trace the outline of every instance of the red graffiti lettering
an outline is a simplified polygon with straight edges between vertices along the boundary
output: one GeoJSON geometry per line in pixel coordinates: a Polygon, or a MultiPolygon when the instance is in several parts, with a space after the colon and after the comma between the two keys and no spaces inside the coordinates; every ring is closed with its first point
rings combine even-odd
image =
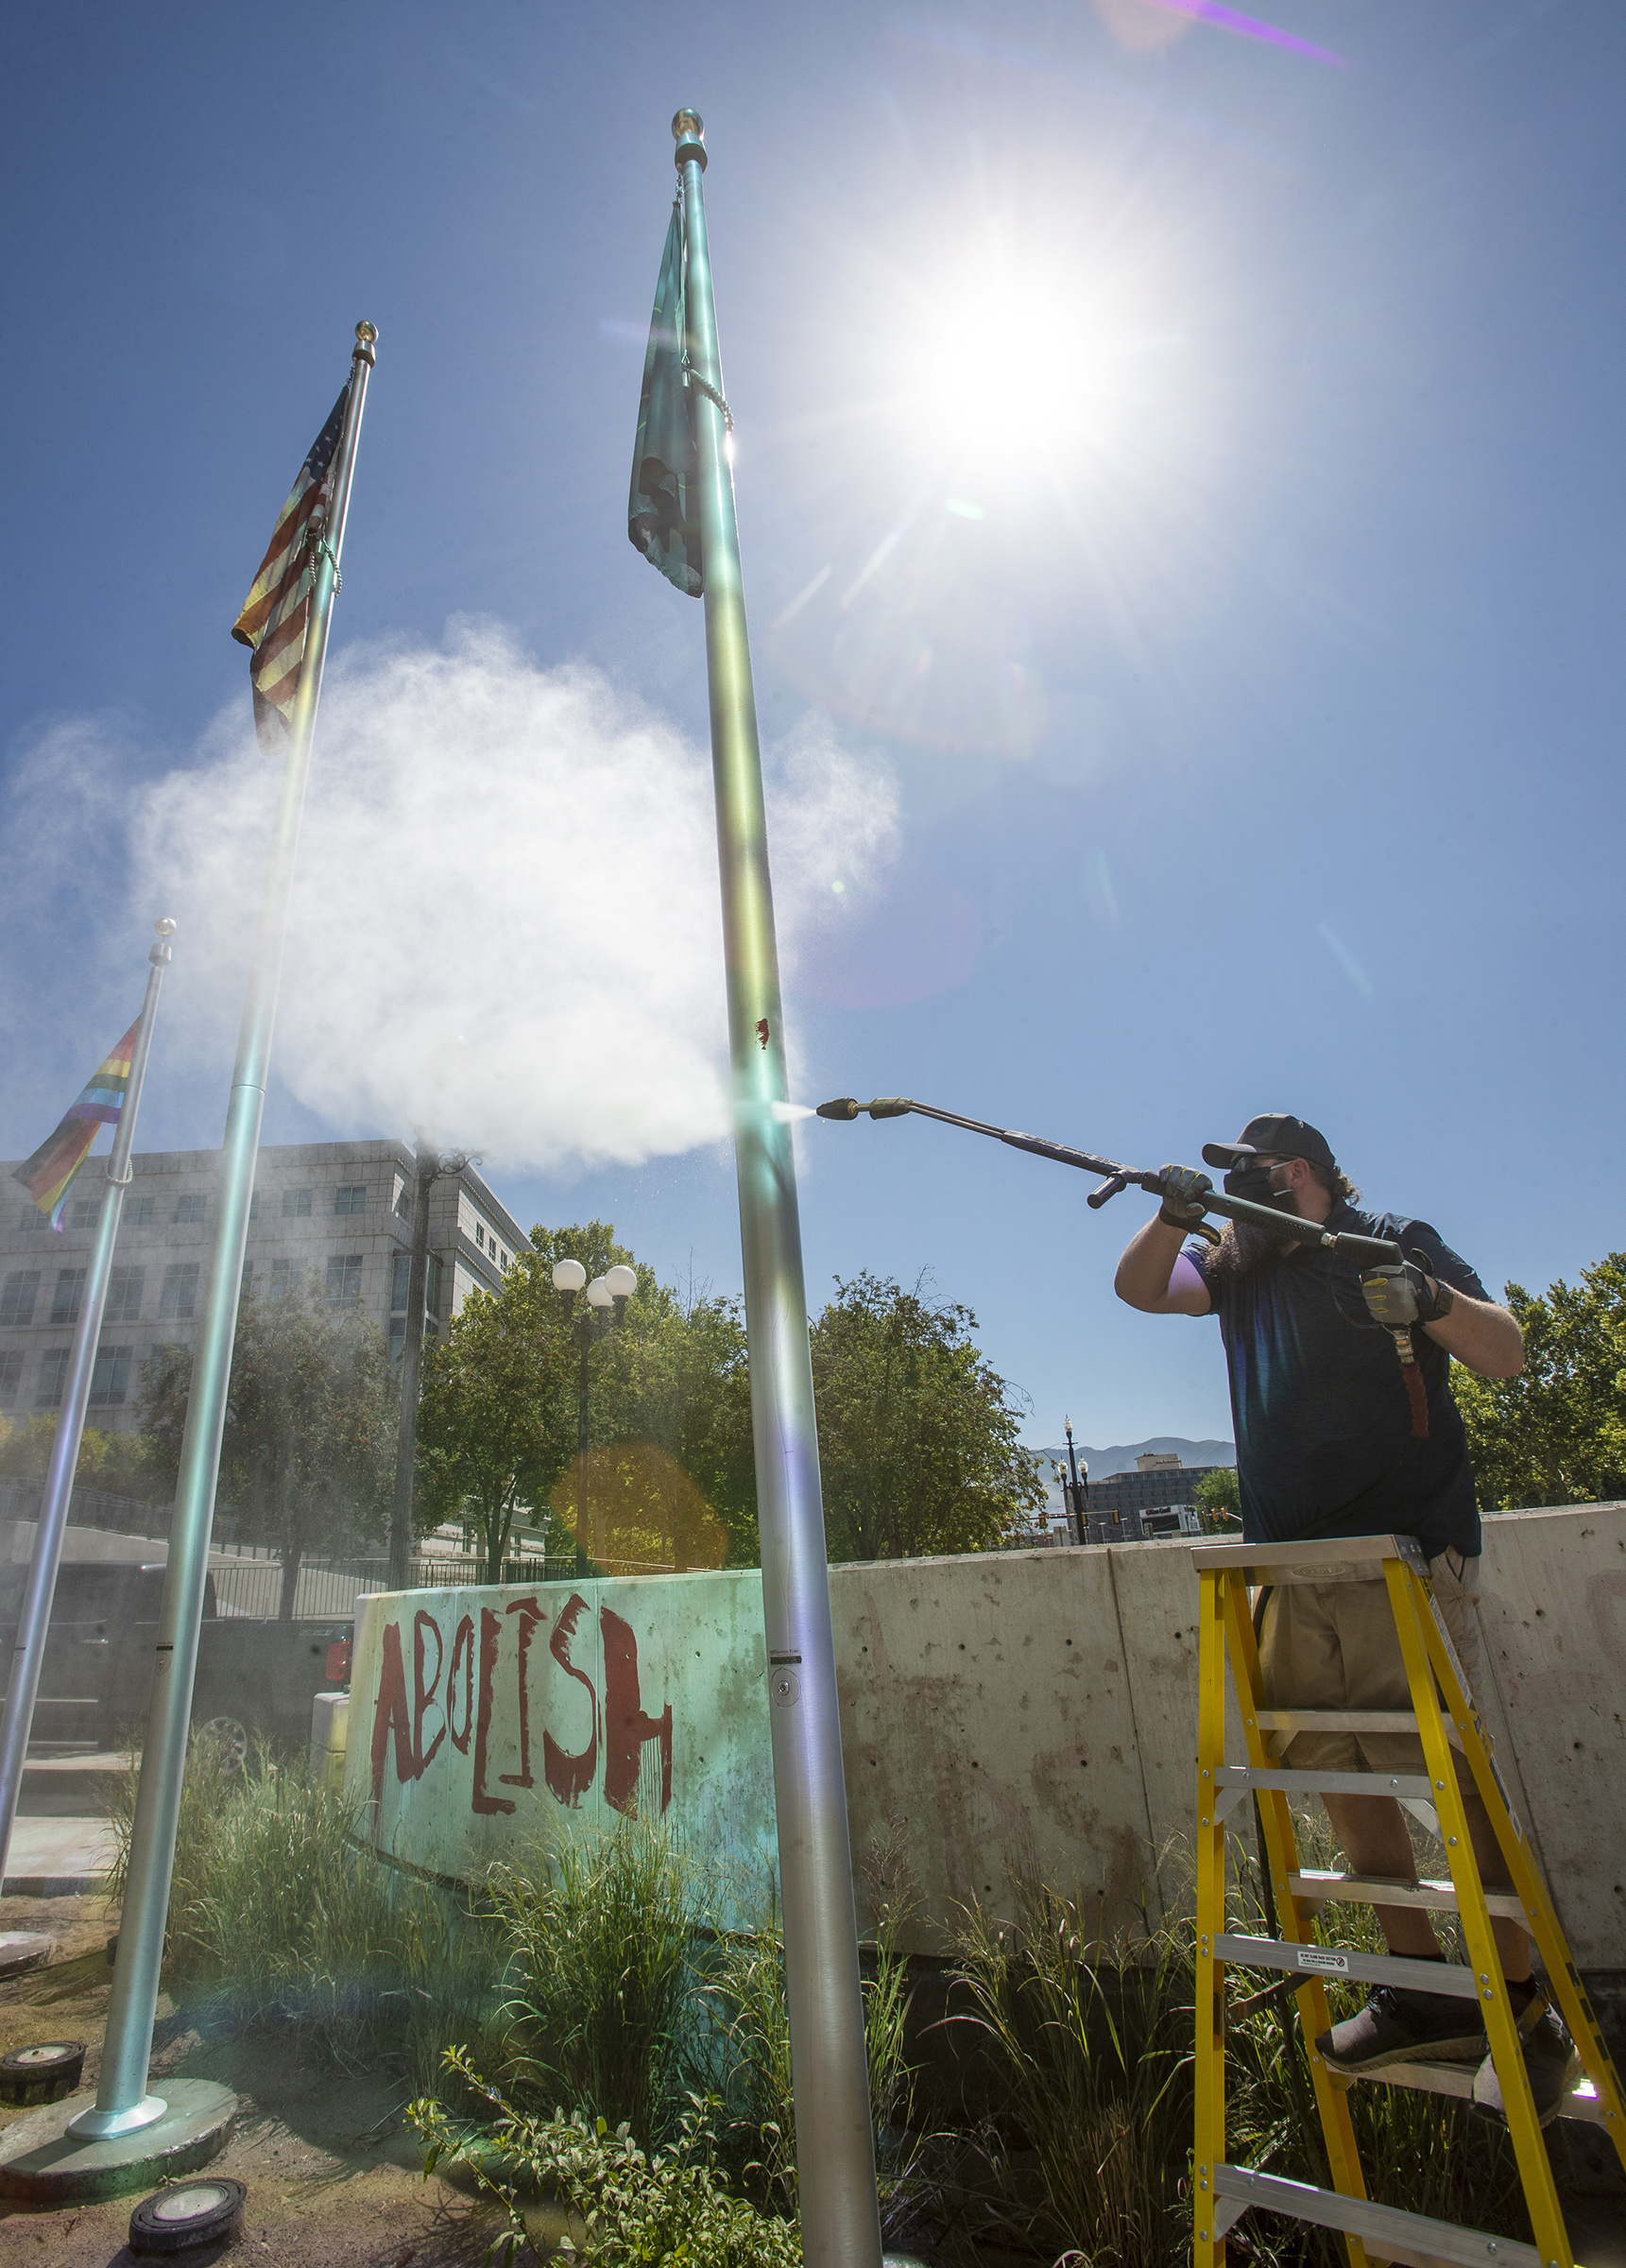
{"type": "Polygon", "coordinates": [[[381,1796],[385,1755],[393,1733],[395,1772],[398,1783],[404,1784],[418,1776],[412,1722],[407,1700],[400,1626],[392,1621],[385,1625],[382,1642],[382,1656],[371,1741],[371,1771],[372,1797],[375,1807],[381,1796]]]}
{"type": "Polygon", "coordinates": [[[459,1622],[454,1635],[446,1692],[445,1711],[447,1725],[454,1746],[462,1754],[467,1755],[473,1725],[473,1624],[471,1616],[465,1615],[459,1622]],[[460,1734],[453,1713],[460,1662],[462,1667],[464,1682],[462,1729],[460,1734]]]}
{"type": "Polygon", "coordinates": [[[659,1719],[650,1717],[642,1709],[640,1692],[636,1639],[628,1623],[606,1607],[600,1617],[603,1633],[606,1685],[605,1709],[606,1744],[605,1799],[623,1813],[633,1808],[638,1794],[642,1746],[652,1740],[660,1744],[661,1776],[660,1810],[663,1813],[671,1799],[673,1759],[673,1713],[670,1702],[659,1719]]]}
{"type": "Polygon", "coordinates": [[[542,1611],[535,1596],[511,1604],[505,1610],[509,1614],[520,1614],[518,1655],[518,1685],[521,1769],[517,1774],[499,1775],[502,1783],[530,1789],[534,1784],[530,1762],[530,1745],[527,1676],[530,1643],[536,1625],[542,1617],[542,1611]]]}
{"type": "Polygon", "coordinates": [[[493,1699],[493,1688],[502,1623],[494,1609],[481,1608],[478,1694],[475,1732],[472,1807],[475,1813],[512,1813],[516,1807],[512,1799],[488,1796],[486,1786],[488,1735],[493,1699]]]}
{"type": "Polygon", "coordinates": [[[585,1688],[590,1701],[591,1731],[586,1749],[574,1754],[563,1751],[544,1727],[543,1735],[544,1778],[549,1790],[562,1803],[574,1807],[591,1783],[596,1770],[599,1737],[599,1701],[591,1678],[569,1658],[569,1647],[578,1621],[588,1603],[581,1595],[573,1593],[556,1622],[549,1641],[550,1653],[566,1674],[585,1688]]]}
{"type": "Polygon", "coordinates": [[[420,1777],[444,1742],[447,1729],[444,1721],[426,1753],[422,1742],[424,1713],[429,1707],[439,1707],[436,1692],[444,1658],[443,1638],[435,1617],[426,1610],[419,1610],[414,1617],[413,1646],[414,1662],[412,1740],[416,1775],[420,1777]],[[432,1632],[435,1648],[435,1667],[425,1676],[425,1637],[432,1632]]]}

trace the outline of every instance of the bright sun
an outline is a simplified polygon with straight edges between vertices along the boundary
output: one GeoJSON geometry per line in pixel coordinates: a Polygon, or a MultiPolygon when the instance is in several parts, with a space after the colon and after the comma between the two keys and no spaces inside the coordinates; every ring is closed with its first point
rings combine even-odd
{"type": "Polygon", "coordinates": [[[1165,324],[1159,333],[1140,294],[1108,269],[1013,249],[990,239],[932,290],[912,297],[902,311],[907,333],[899,345],[899,408],[909,420],[924,451],[950,458],[960,473],[1001,481],[1061,471],[1083,455],[1115,456],[1135,446],[1183,344],[1165,324]]]}

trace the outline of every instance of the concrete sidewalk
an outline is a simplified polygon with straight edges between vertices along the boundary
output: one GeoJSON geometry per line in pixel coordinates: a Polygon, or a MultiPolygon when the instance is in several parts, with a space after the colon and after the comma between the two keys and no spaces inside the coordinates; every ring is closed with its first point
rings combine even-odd
{"type": "Polygon", "coordinates": [[[113,1862],[116,1845],[112,1824],[101,1816],[37,1816],[22,1814],[15,1819],[0,1896],[47,1898],[89,1895],[98,1889],[113,1862]]]}

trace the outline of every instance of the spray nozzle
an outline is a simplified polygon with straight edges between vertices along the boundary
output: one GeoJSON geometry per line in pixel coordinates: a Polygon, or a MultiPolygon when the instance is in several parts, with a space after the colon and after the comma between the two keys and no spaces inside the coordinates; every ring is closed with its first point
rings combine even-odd
{"type": "Polygon", "coordinates": [[[816,1115],[833,1121],[851,1121],[865,1110],[875,1120],[909,1114],[916,1108],[909,1099],[899,1097],[879,1097],[866,1104],[862,1104],[855,1098],[850,1096],[832,1099],[816,1107],[816,1115]]]}

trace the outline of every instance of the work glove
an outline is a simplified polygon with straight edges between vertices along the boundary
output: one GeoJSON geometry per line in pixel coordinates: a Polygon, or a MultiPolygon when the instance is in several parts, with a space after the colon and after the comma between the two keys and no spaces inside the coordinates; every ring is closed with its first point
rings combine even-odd
{"type": "Polygon", "coordinates": [[[1441,1319],[1454,1304],[1454,1296],[1447,1285],[1436,1283],[1430,1292],[1429,1278],[1421,1268],[1410,1262],[1372,1268],[1361,1277],[1361,1290],[1369,1312],[1377,1322],[1391,1330],[1405,1329],[1415,1323],[1426,1323],[1441,1319]]]}
{"type": "Polygon", "coordinates": [[[1163,1202],[1157,1218],[1164,1224],[1187,1230],[1196,1228],[1203,1219],[1203,1199],[1214,1190],[1210,1176],[1200,1171],[1173,1164],[1165,1164],[1159,1175],[1163,1190],[1163,1202]]]}

